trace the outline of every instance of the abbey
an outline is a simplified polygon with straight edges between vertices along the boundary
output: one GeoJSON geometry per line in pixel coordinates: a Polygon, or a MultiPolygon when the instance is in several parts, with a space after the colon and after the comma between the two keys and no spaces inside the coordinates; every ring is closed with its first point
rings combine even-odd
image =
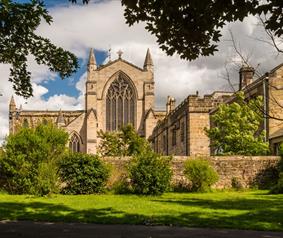
{"type": "MultiPolygon", "coordinates": [[[[211,126],[211,115],[217,110],[217,106],[221,103],[231,103],[234,97],[232,92],[215,92],[209,95],[200,96],[197,94],[189,96],[176,107],[174,97],[168,96],[165,111],[155,111],[154,72],[153,61],[149,50],[147,50],[143,67],[138,67],[123,59],[121,50],[118,54],[118,59],[109,62],[104,65],[98,66],[92,49],[90,50],[85,89],[85,108],[77,111],[27,111],[17,107],[12,96],[9,108],[9,127],[10,133],[14,133],[21,127],[33,127],[40,123],[52,122],[65,129],[69,134],[69,147],[72,151],[96,154],[100,139],[98,135],[98,131],[116,131],[124,125],[132,124],[140,136],[148,138],[156,152],[166,155],[209,155],[214,153],[210,147],[210,141],[203,129],[211,126]]],[[[246,100],[261,95],[264,102],[263,110],[264,114],[262,129],[266,129],[266,140],[269,141],[272,153],[276,154],[280,145],[283,141],[283,64],[276,67],[261,77],[255,78],[253,68],[244,64],[239,73],[239,90],[243,90],[246,100]]]]}
{"type": "Polygon", "coordinates": [[[91,48],[88,61],[85,99],[85,109],[77,111],[67,111],[63,110],[57,111],[30,111],[18,109],[12,97],[9,108],[10,110],[9,127],[10,133],[15,133],[21,126],[29,126],[33,127],[40,123],[52,122],[65,129],[69,134],[69,146],[72,151],[78,151],[88,153],[96,153],[99,142],[98,131],[114,131],[129,123],[133,125],[140,135],[147,138],[151,135],[156,123],[165,116],[165,112],[158,112],[154,111],[155,94],[154,93],[154,84],[153,61],[149,50],[147,50],[143,68],[137,66],[130,63],[122,58],[122,52],[118,52],[118,59],[111,61],[104,65],[97,66],[96,59],[93,51],[91,48]]]}

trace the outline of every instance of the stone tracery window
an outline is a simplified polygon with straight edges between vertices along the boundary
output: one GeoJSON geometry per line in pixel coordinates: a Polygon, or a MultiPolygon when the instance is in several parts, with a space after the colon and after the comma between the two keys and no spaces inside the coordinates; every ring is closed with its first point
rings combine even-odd
{"type": "Polygon", "coordinates": [[[78,135],[74,134],[73,134],[70,140],[69,145],[69,149],[73,152],[80,152],[80,140],[78,135]]]}
{"type": "Polygon", "coordinates": [[[112,131],[120,129],[124,125],[131,124],[135,127],[135,103],[136,99],[133,86],[132,86],[127,78],[123,74],[119,74],[117,78],[113,81],[108,90],[106,98],[106,127],[107,131],[112,131]]]}

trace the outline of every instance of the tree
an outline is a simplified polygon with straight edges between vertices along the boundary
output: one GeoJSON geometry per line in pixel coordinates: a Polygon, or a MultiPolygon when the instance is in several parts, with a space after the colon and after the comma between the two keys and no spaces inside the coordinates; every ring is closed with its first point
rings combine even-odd
{"type": "Polygon", "coordinates": [[[224,104],[220,105],[216,112],[212,117],[212,125],[210,129],[205,129],[207,134],[211,141],[211,148],[216,151],[217,154],[228,154],[251,155],[265,155],[269,150],[268,143],[264,141],[265,135],[265,131],[260,128],[263,121],[262,114],[260,110],[262,106],[262,98],[260,97],[245,102],[243,91],[236,94],[235,101],[230,104],[224,104]]]}
{"type": "Polygon", "coordinates": [[[121,133],[120,131],[116,132],[112,132],[106,131],[107,132],[99,131],[98,133],[98,137],[101,138],[101,141],[98,148],[98,153],[102,155],[103,156],[126,156],[127,152],[126,150],[126,146],[124,142],[121,137],[121,133]]]}
{"type": "Polygon", "coordinates": [[[74,54],[52,44],[49,39],[36,35],[35,31],[42,21],[43,20],[51,25],[52,19],[41,0],[32,0],[28,3],[17,3],[11,0],[0,0],[0,63],[11,64],[9,81],[13,82],[13,87],[16,93],[26,98],[32,96],[31,74],[27,68],[27,58],[30,54],[34,56],[37,63],[47,65],[51,71],[58,72],[62,79],[74,73],[78,67],[78,61],[74,54]]]}
{"type": "Polygon", "coordinates": [[[57,179],[56,162],[65,151],[68,138],[68,134],[63,130],[51,124],[46,125],[40,125],[34,129],[32,128],[23,128],[17,133],[8,137],[4,145],[4,154],[0,161],[0,173],[5,182],[5,188],[12,193],[22,194],[23,193],[43,195],[55,191],[52,189],[56,188],[57,179]]]}
{"type": "Polygon", "coordinates": [[[124,16],[128,25],[132,25],[141,21],[146,23],[146,29],[151,33],[157,37],[157,41],[161,49],[165,51],[168,55],[179,54],[182,59],[194,60],[200,56],[206,56],[213,55],[217,50],[217,42],[219,42],[221,35],[221,29],[229,22],[241,21],[246,17],[250,15],[259,15],[263,14],[267,16],[264,22],[265,28],[269,31],[273,32],[275,36],[279,37],[283,35],[283,16],[282,14],[283,2],[279,0],[269,0],[265,1],[253,0],[246,1],[246,0],[229,1],[221,0],[191,0],[175,1],[165,0],[167,1],[153,0],[146,1],[138,0],[122,0],[122,4],[125,8],[124,16]]]}
{"type": "Polygon", "coordinates": [[[138,135],[133,126],[129,124],[129,125],[122,127],[120,131],[106,132],[100,131],[98,136],[101,138],[101,143],[100,141],[98,152],[103,156],[131,156],[140,154],[146,150],[150,150],[150,146],[146,139],[143,138],[138,135]]]}

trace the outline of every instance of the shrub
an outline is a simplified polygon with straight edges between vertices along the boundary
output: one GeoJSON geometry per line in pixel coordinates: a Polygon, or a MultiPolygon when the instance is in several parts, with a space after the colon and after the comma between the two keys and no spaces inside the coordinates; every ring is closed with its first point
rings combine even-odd
{"type": "Polygon", "coordinates": [[[271,189],[271,193],[276,194],[283,194],[283,173],[282,171],[279,175],[279,178],[276,185],[271,189]]]}
{"type": "Polygon", "coordinates": [[[111,174],[108,180],[106,185],[107,189],[115,194],[126,194],[131,193],[130,188],[130,180],[128,174],[127,166],[125,166],[117,167],[112,165],[111,168],[111,174]]]}
{"type": "Polygon", "coordinates": [[[171,157],[161,157],[156,154],[149,149],[141,154],[134,157],[130,163],[129,168],[129,175],[131,180],[131,184],[133,192],[138,194],[153,195],[158,195],[164,193],[169,187],[170,182],[172,174],[170,166],[171,157]]]}
{"type": "Polygon", "coordinates": [[[0,172],[4,188],[10,193],[19,194],[30,194],[43,195],[55,191],[52,187],[55,183],[51,181],[46,181],[52,178],[56,175],[57,169],[53,167],[55,173],[51,176],[47,176],[45,172],[40,170],[43,170],[44,164],[48,164],[58,159],[66,149],[65,145],[68,139],[68,134],[64,131],[51,124],[46,125],[40,125],[35,128],[22,128],[19,132],[8,137],[4,145],[4,152],[0,161],[0,172]]]}
{"type": "Polygon", "coordinates": [[[115,193],[113,194],[127,194],[132,193],[132,187],[130,181],[128,177],[124,175],[122,175],[119,181],[116,181],[113,185],[111,190],[115,193]]]}
{"type": "Polygon", "coordinates": [[[191,191],[200,192],[204,192],[209,191],[211,186],[218,181],[218,175],[216,171],[212,168],[207,160],[201,159],[196,159],[192,160],[187,160],[185,164],[185,168],[184,173],[187,178],[191,181],[191,191]]]}
{"type": "Polygon", "coordinates": [[[55,161],[46,161],[40,163],[38,169],[38,173],[35,185],[34,186],[34,191],[31,193],[41,196],[49,194],[58,193],[59,193],[60,189],[60,183],[58,173],[58,167],[55,161]]]}
{"type": "Polygon", "coordinates": [[[63,193],[68,194],[89,194],[102,192],[105,188],[106,182],[110,174],[110,170],[108,166],[96,156],[80,153],[70,153],[65,156],[59,163],[59,171],[60,177],[62,181],[65,186],[62,191],[63,193]]]}

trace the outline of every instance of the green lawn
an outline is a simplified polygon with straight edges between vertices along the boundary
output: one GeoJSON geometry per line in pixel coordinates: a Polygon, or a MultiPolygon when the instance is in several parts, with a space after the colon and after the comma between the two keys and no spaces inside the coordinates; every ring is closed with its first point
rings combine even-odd
{"type": "Polygon", "coordinates": [[[41,198],[24,195],[12,195],[0,194],[0,220],[22,220],[45,221],[78,222],[86,222],[115,224],[158,224],[197,227],[224,228],[266,230],[283,231],[283,195],[269,195],[263,191],[249,191],[247,192],[218,192],[201,194],[191,193],[168,193],[158,197],[150,196],[150,197],[130,195],[114,195],[110,194],[102,195],[83,195],[73,196],[55,195],[50,198],[45,197],[41,198]]]}

